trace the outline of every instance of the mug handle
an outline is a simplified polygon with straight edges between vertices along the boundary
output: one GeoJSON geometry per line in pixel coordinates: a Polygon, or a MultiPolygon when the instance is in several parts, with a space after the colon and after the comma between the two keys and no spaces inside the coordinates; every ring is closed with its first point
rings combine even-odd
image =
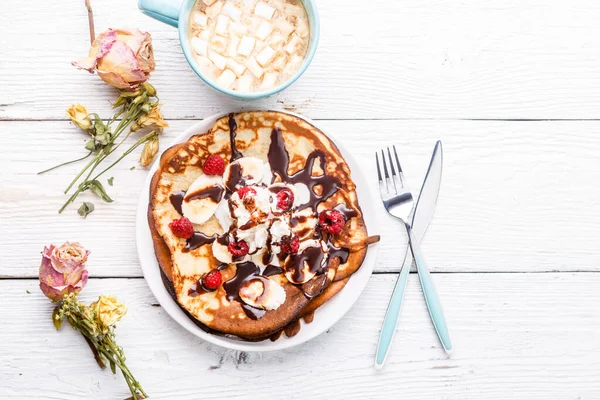
{"type": "Polygon", "coordinates": [[[180,10],[183,0],[139,0],[138,7],[142,13],[164,23],[165,23],[174,27],[178,27],[178,22],[180,10]]]}

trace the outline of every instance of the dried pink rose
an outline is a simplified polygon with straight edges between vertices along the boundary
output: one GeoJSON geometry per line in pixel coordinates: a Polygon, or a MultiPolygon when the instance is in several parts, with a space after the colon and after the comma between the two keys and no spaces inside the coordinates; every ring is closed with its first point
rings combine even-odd
{"type": "Polygon", "coordinates": [[[40,289],[49,298],[54,301],[60,301],[66,294],[73,293],[77,293],[86,285],[88,277],[88,272],[85,267],[85,262],[89,253],[78,243],[65,242],[61,247],[56,247],[52,245],[45,247],[42,253],[42,261],[39,270],[40,289]]]}
{"type": "Polygon", "coordinates": [[[58,248],[51,244],[49,248],[44,247],[43,256],[50,259],[52,266],[57,272],[64,273],[68,273],[81,266],[85,263],[90,252],[77,242],[66,242],[58,248]]]}
{"type": "Polygon", "coordinates": [[[76,67],[85,69],[92,73],[96,70],[101,78],[109,84],[119,89],[134,89],[149,78],[149,74],[154,71],[155,65],[150,34],[136,29],[109,29],[99,35],[94,41],[87,57],[71,63],[76,67]]]}

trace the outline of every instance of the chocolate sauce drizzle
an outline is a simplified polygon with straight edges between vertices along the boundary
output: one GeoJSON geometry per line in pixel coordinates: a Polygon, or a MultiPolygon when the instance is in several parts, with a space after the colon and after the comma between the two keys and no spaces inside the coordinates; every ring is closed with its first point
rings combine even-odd
{"type": "Polygon", "coordinates": [[[271,143],[268,152],[268,160],[273,172],[273,183],[275,179],[275,174],[279,175],[282,181],[294,184],[299,183],[305,184],[309,190],[309,200],[304,204],[298,206],[298,210],[310,207],[316,212],[317,205],[330,197],[339,190],[342,186],[338,179],[325,173],[323,175],[313,176],[313,169],[315,161],[318,159],[322,170],[325,171],[325,154],[320,150],[315,150],[308,155],[306,162],[305,167],[293,175],[288,175],[289,161],[289,157],[282,138],[282,133],[279,129],[273,128],[271,135],[271,143]],[[315,191],[318,185],[320,188],[319,194],[315,191]]]}
{"type": "Polygon", "coordinates": [[[179,191],[171,194],[169,198],[171,203],[177,212],[181,215],[183,215],[182,209],[182,205],[184,197],[185,197],[186,193],[185,191],[179,191]]]}
{"type": "Polygon", "coordinates": [[[208,236],[203,233],[198,232],[194,232],[193,236],[186,241],[186,247],[181,251],[188,252],[195,249],[200,247],[206,244],[212,244],[219,237],[216,235],[208,236]]]}
{"type": "Polygon", "coordinates": [[[237,124],[234,117],[234,113],[230,113],[228,117],[228,122],[230,133],[230,139],[231,155],[230,162],[232,162],[242,157],[243,157],[242,153],[237,149],[235,139],[236,141],[237,129],[237,124]]]}
{"type": "MultiPolygon", "coordinates": [[[[245,282],[252,279],[261,278],[260,273],[260,268],[251,262],[245,262],[236,265],[236,274],[232,279],[222,284],[226,292],[227,301],[238,301],[241,305],[242,308],[248,317],[255,320],[262,318],[266,311],[248,305],[243,302],[239,295],[239,290],[245,282]]],[[[267,289],[265,285],[265,293],[267,289]]]]}
{"type": "Polygon", "coordinates": [[[185,202],[189,202],[195,200],[210,198],[213,202],[217,203],[221,200],[224,191],[223,187],[218,185],[214,185],[214,186],[207,188],[202,189],[198,191],[194,192],[183,199],[185,202]]]}

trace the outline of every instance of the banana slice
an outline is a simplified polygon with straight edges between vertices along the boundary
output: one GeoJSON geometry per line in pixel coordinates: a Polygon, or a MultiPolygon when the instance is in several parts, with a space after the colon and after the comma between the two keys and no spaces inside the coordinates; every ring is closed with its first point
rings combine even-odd
{"type": "Polygon", "coordinates": [[[266,310],[273,310],[278,308],[285,302],[286,296],[286,292],[280,284],[271,278],[261,276],[245,281],[238,292],[241,299],[250,306],[266,310]]]}
{"type": "Polygon", "coordinates": [[[227,246],[223,245],[217,240],[215,240],[212,245],[212,250],[214,257],[218,260],[223,263],[231,264],[233,262],[232,257],[232,255],[228,250],[227,246]]]}
{"type": "Polygon", "coordinates": [[[201,224],[207,221],[215,212],[222,198],[225,191],[220,177],[216,176],[201,175],[194,181],[187,191],[182,203],[182,207],[183,215],[189,219],[192,223],[201,224]]]}
{"type": "Polygon", "coordinates": [[[240,187],[260,183],[265,173],[265,163],[260,159],[253,157],[242,157],[228,165],[223,176],[223,184],[229,189],[233,191],[240,187]]]}
{"type": "Polygon", "coordinates": [[[306,240],[300,243],[300,248],[298,254],[288,256],[284,262],[285,277],[292,283],[297,284],[302,284],[313,278],[317,273],[312,271],[309,262],[319,262],[320,260],[321,265],[314,269],[323,268],[327,262],[327,255],[328,251],[327,246],[323,243],[313,239],[310,240],[306,240]]]}

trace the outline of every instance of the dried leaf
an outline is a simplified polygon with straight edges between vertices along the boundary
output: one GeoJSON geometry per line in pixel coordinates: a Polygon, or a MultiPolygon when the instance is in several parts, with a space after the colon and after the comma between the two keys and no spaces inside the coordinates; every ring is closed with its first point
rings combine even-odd
{"type": "Polygon", "coordinates": [[[102,184],[98,180],[94,180],[90,182],[90,186],[89,186],[92,192],[99,196],[102,200],[108,203],[112,203],[113,201],[108,195],[105,190],[102,184]]]}
{"type": "Polygon", "coordinates": [[[56,329],[58,330],[61,328],[63,320],[59,315],[60,309],[60,305],[59,305],[55,307],[52,313],[52,321],[56,329]]]}
{"type": "Polygon", "coordinates": [[[109,185],[109,186],[113,186],[114,178],[115,177],[110,177],[107,181],[109,185]]]}
{"type": "Polygon", "coordinates": [[[94,211],[95,207],[93,203],[89,202],[84,202],[80,207],[78,210],[78,214],[83,217],[86,218],[88,214],[89,214],[94,211]]]}

